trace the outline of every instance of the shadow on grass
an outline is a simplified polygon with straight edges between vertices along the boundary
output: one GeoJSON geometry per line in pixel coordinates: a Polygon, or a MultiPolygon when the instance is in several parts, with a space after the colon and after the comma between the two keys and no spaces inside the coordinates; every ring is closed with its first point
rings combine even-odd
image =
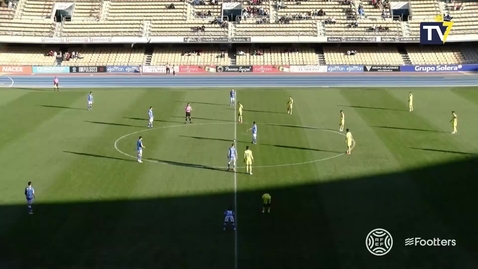
{"type": "MultiPolygon", "coordinates": [[[[218,141],[231,143],[235,140],[233,139],[215,138],[209,137],[191,136],[180,135],[179,137],[195,139],[200,140],[218,141]]],[[[236,140],[236,142],[243,143],[249,143],[245,141],[236,140]]]]}
{"type": "Polygon", "coordinates": [[[343,153],[346,151],[337,151],[320,149],[310,148],[294,146],[283,145],[273,144],[265,144],[261,143],[260,145],[270,146],[279,148],[290,149],[303,150],[321,152],[338,153],[343,153]]]}
{"type": "MultiPolygon", "coordinates": [[[[123,117],[126,119],[130,120],[141,121],[145,123],[147,126],[147,123],[149,119],[145,118],[133,117],[123,117]]],[[[154,122],[158,122],[171,123],[185,123],[181,121],[176,121],[160,119],[154,119],[154,122]]]]}
{"type": "Polygon", "coordinates": [[[448,133],[446,132],[434,130],[425,129],[413,128],[394,127],[391,126],[371,126],[369,127],[383,129],[397,130],[414,131],[422,132],[439,133],[448,133]]]}
{"type": "Polygon", "coordinates": [[[81,156],[97,158],[104,159],[114,160],[121,161],[136,162],[136,160],[131,159],[127,159],[115,157],[101,155],[95,154],[78,152],[68,151],[62,151],[65,153],[77,155],[81,156]]]}
{"type": "Polygon", "coordinates": [[[409,111],[406,109],[396,109],[392,108],[376,107],[365,106],[349,105],[337,105],[340,107],[348,107],[356,109],[363,109],[380,110],[397,111],[409,111]]]}
{"type": "MultiPolygon", "coordinates": [[[[200,102],[193,101],[189,102],[193,105],[195,104],[208,105],[221,106],[225,106],[229,107],[230,106],[229,104],[221,103],[204,102],[200,102]]],[[[184,101],[180,101],[176,100],[175,102],[180,103],[182,103],[186,105],[188,103],[184,101]]]]}
{"type": "MultiPolygon", "coordinates": [[[[245,189],[242,182],[257,180],[257,176],[238,175],[237,181],[239,185],[237,191],[219,190],[210,185],[210,193],[194,194],[195,186],[182,186],[180,177],[173,183],[170,192],[158,191],[165,196],[148,199],[129,199],[109,201],[89,200],[74,202],[42,202],[49,194],[38,192],[33,215],[28,215],[25,204],[0,206],[0,240],[2,244],[0,254],[0,267],[9,269],[36,268],[60,269],[87,268],[199,268],[234,268],[234,260],[238,259],[238,268],[275,268],[279,269],[302,268],[367,268],[371,269],[436,268],[477,268],[478,236],[476,232],[478,218],[475,214],[478,166],[476,157],[457,162],[446,163],[418,169],[386,174],[369,175],[356,178],[345,177],[323,182],[319,170],[315,176],[318,183],[277,187],[245,189]],[[378,227],[386,229],[392,234],[394,241],[392,250],[383,257],[372,256],[365,247],[365,238],[370,231],[378,227]],[[404,239],[409,237],[456,239],[457,247],[416,247],[404,245],[404,239]],[[235,250],[235,232],[222,230],[223,213],[236,200],[238,209],[237,246],[235,250]],[[261,196],[265,191],[273,196],[272,213],[261,214],[261,196]],[[191,190],[191,195],[175,195],[177,189],[191,190]]],[[[209,168],[185,163],[170,162],[170,164],[186,168],[209,168]]],[[[98,155],[70,152],[74,154],[104,158],[117,159],[98,155]]],[[[196,174],[198,182],[209,182],[212,178],[200,178],[201,174],[196,174]]],[[[77,187],[65,185],[65,191],[74,193],[77,187]]],[[[161,167],[158,167],[158,180],[166,180],[161,177],[161,167]]],[[[41,184],[39,179],[33,183],[41,184]]]]}
{"type": "Polygon", "coordinates": [[[85,122],[94,124],[103,125],[117,126],[128,127],[141,127],[143,126],[138,126],[126,124],[116,123],[107,122],[93,121],[85,121],[85,122]]]}
{"type": "Polygon", "coordinates": [[[282,113],[283,112],[272,111],[258,110],[244,109],[244,112],[248,112],[261,113],[279,114],[286,114],[286,111],[282,113]]]}
{"type": "Polygon", "coordinates": [[[433,152],[444,153],[457,154],[461,155],[474,156],[478,156],[478,153],[472,153],[457,151],[444,150],[438,149],[425,148],[409,147],[410,149],[417,150],[433,152]]]}
{"type": "Polygon", "coordinates": [[[37,105],[39,106],[47,108],[65,109],[78,110],[87,110],[86,108],[82,109],[83,108],[71,107],[66,106],[50,105],[37,105]]]}
{"type": "Polygon", "coordinates": [[[197,164],[182,162],[175,161],[163,160],[150,158],[147,160],[152,160],[157,162],[170,165],[183,167],[190,168],[201,169],[217,171],[221,171],[226,172],[225,168],[223,169],[222,169],[215,167],[197,164]]]}
{"type": "MultiPolygon", "coordinates": [[[[214,121],[225,122],[229,122],[234,123],[234,120],[230,120],[220,119],[211,118],[195,117],[193,114],[192,117],[192,121],[194,122],[195,120],[199,120],[214,121]]],[[[183,116],[173,116],[171,117],[177,118],[181,118],[185,120],[185,117],[183,116]]]]}

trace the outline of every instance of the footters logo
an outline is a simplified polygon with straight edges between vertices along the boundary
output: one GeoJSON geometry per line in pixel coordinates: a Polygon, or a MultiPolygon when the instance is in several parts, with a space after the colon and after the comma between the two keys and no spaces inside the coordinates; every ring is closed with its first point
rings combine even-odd
{"type": "Polygon", "coordinates": [[[377,228],[373,230],[366,236],[366,238],[365,242],[367,250],[373,255],[378,256],[383,256],[390,252],[393,246],[393,238],[391,234],[386,230],[381,228],[377,228]]]}
{"type": "Polygon", "coordinates": [[[420,237],[414,237],[410,238],[406,238],[405,241],[405,246],[424,247],[455,247],[457,244],[456,239],[446,239],[434,238],[424,239],[420,237]]]}

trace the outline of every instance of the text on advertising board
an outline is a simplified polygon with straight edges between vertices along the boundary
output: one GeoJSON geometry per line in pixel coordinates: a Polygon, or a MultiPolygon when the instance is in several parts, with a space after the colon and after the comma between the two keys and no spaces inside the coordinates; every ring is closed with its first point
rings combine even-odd
{"type": "Polygon", "coordinates": [[[281,66],[263,65],[256,65],[258,66],[253,66],[253,72],[256,73],[272,73],[287,72],[289,71],[289,67],[287,66],[281,66]]]}
{"type": "Polygon", "coordinates": [[[220,73],[223,72],[241,72],[239,73],[248,72],[252,72],[252,66],[217,66],[216,68],[216,72],[220,73]]]}
{"type": "Polygon", "coordinates": [[[290,72],[297,73],[323,73],[327,72],[327,66],[309,65],[304,65],[302,66],[291,66],[290,68],[290,72]]]}
{"type": "Polygon", "coordinates": [[[111,73],[139,73],[140,71],[140,67],[138,66],[107,66],[106,71],[106,72],[111,73]]]}
{"type": "Polygon", "coordinates": [[[327,66],[327,72],[333,73],[334,72],[362,72],[364,71],[364,67],[363,66],[349,65],[330,65],[332,66],[327,66]]]}
{"type": "Polygon", "coordinates": [[[364,71],[367,72],[400,72],[400,66],[364,66],[364,71]]]}
{"type": "Polygon", "coordinates": [[[70,69],[69,67],[61,66],[33,66],[32,69],[32,73],[35,74],[59,74],[70,73],[70,69]]]}
{"type": "Polygon", "coordinates": [[[31,74],[32,72],[32,67],[30,66],[0,66],[0,73],[17,74],[31,74]]]}
{"type": "Polygon", "coordinates": [[[143,66],[143,73],[166,73],[166,67],[164,66],[143,66]]]}
{"type": "Polygon", "coordinates": [[[478,64],[472,64],[456,65],[451,64],[453,65],[426,65],[406,66],[402,66],[401,69],[402,72],[423,72],[425,73],[432,72],[474,72],[478,71],[478,64]]]}

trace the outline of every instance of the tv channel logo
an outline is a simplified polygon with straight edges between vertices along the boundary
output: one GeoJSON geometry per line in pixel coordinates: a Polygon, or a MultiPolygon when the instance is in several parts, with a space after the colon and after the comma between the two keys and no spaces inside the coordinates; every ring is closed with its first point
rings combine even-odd
{"type": "Polygon", "coordinates": [[[453,26],[454,22],[444,20],[443,16],[437,15],[435,18],[435,22],[424,22],[420,23],[420,44],[427,45],[441,45],[445,43],[451,30],[453,26]]]}

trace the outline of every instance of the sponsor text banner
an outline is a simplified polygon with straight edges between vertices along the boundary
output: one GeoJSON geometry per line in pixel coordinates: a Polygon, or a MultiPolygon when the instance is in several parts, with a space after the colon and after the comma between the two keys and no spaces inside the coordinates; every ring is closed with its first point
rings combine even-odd
{"type": "Polygon", "coordinates": [[[143,66],[143,73],[163,74],[167,73],[166,72],[166,66],[143,66]]]}
{"type": "Polygon", "coordinates": [[[281,66],[263,65],[256,65],[258,66],[253,66],[252,70],[254,70],[251,72],[258,73],[275,73],[288,72],[289,70],[289,66],[281,66]]]}
{"type": "Polygon", "coordinates": [[[367,72],[400,72],[400,66],[364,66],[364,71],[367,72]]]}
{"type": "Polygon", "coordinates": [[[32,73],[32,66],[22,66],[18,65],[20,66],[0,66],[0,73],[13,74],[26,74],[31,75],[32,73]]]}
{"type": "Polygon", "coordinates": [[[230,72],[241,73],[248,73],[253,72],[253,66],[217,66],[216,68],[216,72],[219,73],[225,72],[226,73],[230,72]]]}
{"type": "Polygon", "coordinates": [[[401,72],[421,72],[425,73],[434,72],[432,73],[439,72],[477,72],[478,70],[478,64],[466,64],[462,65],[456,64],[450,64],[448,65],[417,65],[401,66],[401,72]]]}
{"type": "Polygon", "coordinates": [[[323,73],[327,72],[327,66],[311,65],[303,65],[299,66],[290,66],[290,72],[297,73],[323,73]]]}
{"type": "Polygon", "coordinates": [[[363,37],[358,36],[354,37],[327,37],[327,42],[335,43],[350,42],[377,42],[377,37],[363,37]]]}
{"type": "Polygon", "coordinates": [[[350,65],[330,65],[328,66],[327,67],[327,72],[330,73],[342,73],[353,72],[351,73],[360,72],[364,72],[364,66],[350,65]]]}
{"type": "Polygon", "coordinates": [[[71,66],[70,69],[70,73],[102,73],[106,72],[107,67],[105,66],[71,66]]]}
{"type": "Polygon", "coordinates": [[[32,69],[32,73],[35,74],[63,74],[70,73],[70,68],[66,66],[33,66],[32,69]]]}
{"type": "Polygon", "coordinates": [[[106,72],[109,73],[140,73],[140,66],[107,66],[106,68],[106,72]]]}
{"type": "Polygon", "coordinates": [[[234,37],[230,38],[226,37],[185,37],[184,40],[185,43],[250,43],[252,39],[251,37],[234,37]]]}
{"type": "Polygon", "coordinates": [[[189,65],[185,66],[179,66],[179,73],[215,73],[216,71],[216,67],[214,66],[198,66],[189,65]]]}

